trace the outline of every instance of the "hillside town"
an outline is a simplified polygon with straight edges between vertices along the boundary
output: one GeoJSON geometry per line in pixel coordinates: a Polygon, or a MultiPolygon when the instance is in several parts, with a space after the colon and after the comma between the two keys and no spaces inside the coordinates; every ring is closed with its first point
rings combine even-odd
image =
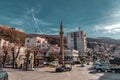
{"type": "Polygon", "coordinates": [[[0,80],[120,80],[120,22],[120,0],[0,0],[0,80]]]}
{"type": "MultiPolygon", "coordinates": [[[[14,70],[19,70],[17,73],[17,74],[22,71],[32,71],[32,72],[44,70],[51,71],[55,71],[55,68],[58,73],[58,71],[63,72],[59,70],[56,68],[62,65],[71,65],[75,70],[76,68],[76,66],[83,67],[86,69],[92,65],[93,68],[96,68],[93,70],[97,70],[98,72],[103,71],[107,72],[112,70],[114,72],[120,71],[120,66],[119,68],[120,62],[119,64],[120,56],[120,46],[119,44],[109,43],[100,43],[95,41],[91,42],[88,42],[86,36],[87,35],[85,31],[84,31],[79,28],[78,31],[75,31],[67,33],[67,43],[64,42],[64,28],[62,23],[61,21],[60,26],[59,36],[59,40],[60,38],[59,44],[50,44],[46,38],[43,38],[36,35],[26,36],[23,43],[25,44],[23,45],[21,45],[20,39],[17,39],[17,42],[11,42],[6,40],[2,38],[0,40],[0,64],[2,65],[1,70],[5,69],[4,70],[6,71],[11,70],[14,72],[14,70]],[[111,68],[104,68],[106,67],[110,67],[105,65],[111,64],[109,65],[113,67],[111,68]],[[102,66],[100,67],[99,64],[104,66],[102,66]],[[111,58],[113,59],[115,60],[111,60],[111,58]],[[117,70],[116,68],[117,66],[117,70]]],[[[21,80],[21,79],[17,78],[13,79],[10,77],[12,76],[13,78],[17,76],[14,74],[12,72],[8,72],[8,75],[6,79],[4,80],[21,80]]],[[[94,79],[90,79],[90,74],[89,77],[83,80],[92,80],[94,79]]],[[[67,69],[72,71],[71,68],[69,68],[67,69]]],[[[23,77],[22,80],[26,80],[23,77]]],[[[108,79],[103,79],[106,80],[108,79]]]]}

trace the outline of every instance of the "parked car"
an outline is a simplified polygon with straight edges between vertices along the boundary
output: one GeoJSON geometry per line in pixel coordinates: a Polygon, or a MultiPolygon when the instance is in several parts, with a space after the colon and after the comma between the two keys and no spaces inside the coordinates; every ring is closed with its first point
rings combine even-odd
{"type": "Polygon", "coordinates": [[[96,71],[99,72],[114,72],[112,73],[119,72],[120,74],[120,66],[115,64],[110,64],[109,60],[105,60],[107,61],[95,62],[93,66],[96,71]]]}
{"type": "Polygon", "coordinates": [[[3,65],[0,61],[0,71],[4,70],[3,69],[3,65]]]}
{"type": "Polygon", "coordinates": [[[63,65],[61,66],[60,66],[56,68],[56,72],[60,72],[71,71],[72,70],[72,66],[70,65],[63,65]]]}
{"type": "Polygon", "coordinates": [[[0,80],[8,80],[8,73],[5,71],[0,71],[0,80]]]}
{"type": "Polygon", "coordinates": [[[85,67],[86,65],[87,64],[84,63],[80,64],[80,67],[85,67]]]}
{"type": "Polygon", "coordinates": [[[5,71],[3,71],[3,66],[1,62],[0,63],[0,80],[8,80],[8,73],[5,71]]]}

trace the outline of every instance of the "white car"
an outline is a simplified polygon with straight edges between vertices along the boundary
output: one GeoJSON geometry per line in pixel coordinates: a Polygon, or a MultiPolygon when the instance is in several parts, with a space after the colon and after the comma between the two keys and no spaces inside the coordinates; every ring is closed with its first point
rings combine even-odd
{"type": "Polygon", "coordinates": [[[84,67],[87,65],[84,63],[79,66],[84,67]]]}

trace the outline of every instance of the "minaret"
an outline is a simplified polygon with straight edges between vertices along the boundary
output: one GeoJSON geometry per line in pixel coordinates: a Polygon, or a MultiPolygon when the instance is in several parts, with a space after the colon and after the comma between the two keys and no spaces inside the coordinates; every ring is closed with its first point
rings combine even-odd
{"type": "Polygon", "coordinates": [[[59,31],[60,37],[60,63],[63,64],[64,64],[64,33],[63,29],[62,22],[61,20],[60,29],[60,33],[59,31]]]}

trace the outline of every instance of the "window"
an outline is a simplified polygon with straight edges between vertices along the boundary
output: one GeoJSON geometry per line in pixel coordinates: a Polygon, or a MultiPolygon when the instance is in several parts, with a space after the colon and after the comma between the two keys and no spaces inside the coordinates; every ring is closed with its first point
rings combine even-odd
{"type": "Polygon", "coordinates": [[[5,41],[3,44],[7,44],[5,41]]]}
{"type": "Polygon", "coordinates": [[[78,32],[77,37],[79,37],[79,33],[78,32]]]}
{"type": "Polygon", "coordinates": [[[43,43],[46,43],[44,40],[43,43]]]}
{"type": "Polygon", "coordinates": [[[26,41],[29,43],[29,40],[26,41]]]}
{"type": "Polygon", "coordinates": [[[31,61],[31,60],[28,61],[30,65],[31,61]]]}
{"type": "Polygon", "coordinates": [[[86,37],[86,34],[84,34],[84,37],[86,37]]]}
{"type": "Polygon", "coordinates": [[[73,33],[71,33],[71,38],[73,38],[73,33]]]}
{"type": "Polygon", "coordinates": [[[37,41],[37,43],[40,43],[40,41],[37,41]]]}
{"type": "Polygon", "coordinates": [[[41,46],[44,47],[44,45],[41,46]]]}

